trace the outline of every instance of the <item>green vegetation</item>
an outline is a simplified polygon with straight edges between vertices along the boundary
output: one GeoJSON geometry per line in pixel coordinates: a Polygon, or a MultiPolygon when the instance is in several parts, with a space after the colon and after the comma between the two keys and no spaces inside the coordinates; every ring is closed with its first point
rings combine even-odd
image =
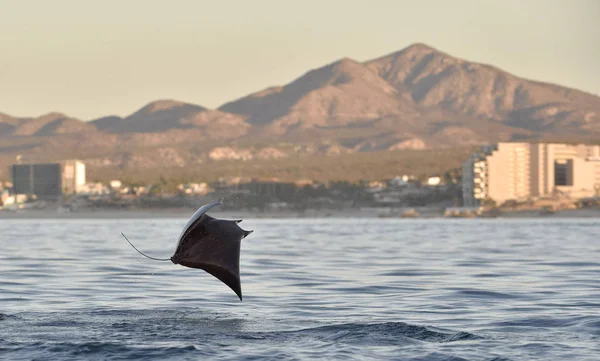
{"type": "Polygon", "coordinates": [[[180,167],[166,167],[150,169],[119,169],[107,167],[88,167],[88,178],[103,181],[114,179],[121,179],[123,183],[131,185],[154,184],[160,183],[164,187],[187,182],[213,182],[222,177],[244,177],[262,179],[274,179],[285,182],[308,179],[326,183],[340,181],[344,181],[355,184],[367,181],[390,179],[401,174],[413,175],[422,181],[431,176],[440,176],[448,180],[460,179],[461,164],[474,151],[468,147],[459,149],[413,150],[367,152],[327,156],[323,155],[317,156],[302,155],[280,159],[240,161],[229,160],[211,161],[192,166],[180,167]]]}

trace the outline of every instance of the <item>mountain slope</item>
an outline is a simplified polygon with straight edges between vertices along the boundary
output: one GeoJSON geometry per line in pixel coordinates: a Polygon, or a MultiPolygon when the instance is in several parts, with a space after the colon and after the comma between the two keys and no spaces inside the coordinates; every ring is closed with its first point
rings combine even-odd
{"type": "MultiPolygon", "coordinates": [[[[242,117],[215,110],[210,110],[201,106],[170,100],[158,100],[148,104],[126,118],[111,116],[98,119],[91,122],[96,128],[105,132],[123,134],[172,132],[176,130],[190,130],[200,139],[211,138],[215,139],[237,137],[244,135],[249,126],[242,117]]],[[[148,134],[148,138],[154,135],[148,134]]]]}
{"type": "Polygon", "coordinates": [[[567,87],[521,78],[492,66],[459,59],[423,44],[415,44],[401,50],[363,63],[346,58],[309,71],[285,85],[268,88],[227,103],[215,110],[169,99],[151,102],[127,117],[109,116],[86,122],[56,112],[35,118],[19,118],[0,113],[0,161],[10,162],[18,154],[41,160],[77,157],[85,160],[93,167],[111,167],[120,171],[128,169],[195,166],[225,160],[282,158],[293,159],[298,156],[330,155],[369,151],[444,148],[464,148],[491,142],[517,140],[596,141],[600,140],[600,97],[567,87]]]}
{"type": "Polygon", "coordinates": [[[223,105],[219,109],[223,111],[237,114],[247,117],[249,123],[256,125],[267,125],[269,130],[275,134],[279,134],[298,129],[306,129],[316,127],[341,126],[363,121],[376,119],[384,115],[403,113],[408,117],[417,115],[411,101],[403,96],[375,73],[363,65],[353,60],[346,58],[310,72],[283,87],[271,88],[223,105]]]}
{"type": "Polygon", "coordinates": [[[350,126],[383,118],[393,118],[398,121],[385,131],[398,130],[420,133],[420,137],[432,136],[425,125],[436,128],[449,122],[453,127],[465,127],[472,130],[474,120],[487,127],[499,127],[506,133],[522,136],[531,132],[551,132],[564,131],[578,133],[600,130],[600,98],[577,90],[520,78],[492,66],[458,59],[424,44],[414,44],[400,51],[362,63],[346,59],[309,72],[287,85],[255,93],[223,105],[219,109],[245,116],[252,124],[264,125],[275,134],[284,134],[299,127],[303,128],[335,126],[350,126]]]}
{"type": "Polygon", "coordinates": [[[550,84],[523,79],[491,66],[458,59],[423,44],[416,44],[398,52],[367,62],[366,65],[398,90],[408,91],[415,102],[424,107],[442,108],[462,115],[499,121],[512,126],[538,131],[563,129],[567,127],[577,130],[581,126],[591,129],[600,122],[600,118],[594,116],[600,112],[600,98],[577,90],[550,84]]]}
{"type": "Polygon", "coordinates": [[[4,114],[0,115],[0,131],[2,136],[24,137],[33,136],[50,136],[62,134],[73,134],[92,133],[97,130],[93,125],[74,118],[69,117],[61,113],[55,113],[46,114],[36,118],[17,118],[8,116],[4,114]]]}
{"type": "Polygon", "coordinates": [[[206,108],[200,106],[172,100],[158,100],[148,104],[124,119],[114,116],[97,119],[92,122],[98,129],[115,133],[146,132],[159,132],[175,128],[184,128],[180,122],[181,119],[186,117],[206,110],[206,108]]]}
{"type": "Polygon", "coordinates": [[[18,125],[21,123],[22,119],[17,118],[3,113],[0,113],[0,138],[3,137],[7,137],[13,134],[18,125]]]}

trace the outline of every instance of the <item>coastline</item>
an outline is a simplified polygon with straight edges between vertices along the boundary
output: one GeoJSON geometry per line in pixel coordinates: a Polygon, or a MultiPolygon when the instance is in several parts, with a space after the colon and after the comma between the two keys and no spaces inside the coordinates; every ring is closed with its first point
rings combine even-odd
{"type": "MultiPolygon", "coordinates": [[[[27,209],[12,211],[0,210],[0,219],[136,219],[167,218],[188,219],[195,211],[190,208],[149,208],[147,209],[125,210],[87,210],[64,212],[53,210],[27,209]]],[[[220,218],[261,219],[288,219],[317,218],[376,218],[399,219],[421,219],[464,218],[462,217],[445,217],[442,212],[431,210],[414,217],[402,217],[401,212],[379,213],[369,210],[352,209],[342,210],[313,210],[301,212],[287,210],[269,211],[258,211],[244,210],[240,211],[220,210],[211,211],[211,213],[220,218]]],[[[600,209],[594,208],[585,209],[573,209],[561,210],[551,214],[542,214],[538,211],[533,210],[523,211],[502,211],[495,217],[463,217],[467,218],[591,218],[600,217],[600,209]]]]}
{"type": "MultiPolygon", "coordinates": [[[[187,219],[196,211],[190,208],[186,209],[182,208],[167,208],[163,209],[157,208],[155,209],[121,210],[87,210],[67,212],[62,212],[54,210],[30,210],[4,211],[0,210],[0,219],[135,219],[166,218],[187,219]]],[[[363,218],[368,217],[376,218],[378,216],[369,213],[351,210],[347,211],[313,210],[305,212],[283,211],[266,211],[254,212],[250,210],[235,211],[211,210],[210,213],[219,218],[241,219],[282,218],[314,218],[337,217],[349,217],[347,218],[359,217],[363,218]]]]}

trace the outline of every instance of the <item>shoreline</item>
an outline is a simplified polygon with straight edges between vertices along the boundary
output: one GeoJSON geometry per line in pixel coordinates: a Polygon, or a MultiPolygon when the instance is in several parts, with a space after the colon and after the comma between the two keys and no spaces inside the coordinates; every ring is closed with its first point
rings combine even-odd
{"type": "MultiPolygon", "coordinates": [[[[192,216],[195,211],[194,209],[188,209],[170,208],[160,209],[117,210],[87,210],[67,212],[62,212],[54,210],[29,210],[6,211],[0,210],[0,219],[137,219],[164,218],[178,218],[186,219],[192,216]]],[[[210,213],[217,217],[222,218],[260,219],[265,218],[275,219],[304,218],[347,217],[371,217],[375,218],[378,216],[364,212],[350,210],[346,211],[339,211],[319,210],[303,212],[285,211],[271,211],[255,212],[248,210],[239,211],[217,210],[211,210],[210,213]]]]}
{"type": "MultiPolygon", "coordinates": [[[[429,219],[484,218],[488,219],[493,218],[591,218],[600,217],[600,209],[589,208],[587,209],[580,209],[562,210],[552,214],[542,214],[538,211],[503,211],[495,217],[449,217],[435,211],[423,212],[420,216],[412,217],[401,217],[400,212],[386,213],[379,213],[368,210],[351,209],[345,210],[308,210],[304,212],[286,211],[260,211],[256,212],[249,210],[236,211],[224,210],[212,210],[211,213],[220,218],[263,219],[289,219],[318,218],[372,218],[395,219],[429,219]]],[[[86,210],[67,212],[63,212],[55,210],[23,209],[14,211],[0,210],[0,219],[135,219],[170,218],[187,219],[196,211],[188,208],[150,208],[148,209],[124,210],[86,210]]]]}

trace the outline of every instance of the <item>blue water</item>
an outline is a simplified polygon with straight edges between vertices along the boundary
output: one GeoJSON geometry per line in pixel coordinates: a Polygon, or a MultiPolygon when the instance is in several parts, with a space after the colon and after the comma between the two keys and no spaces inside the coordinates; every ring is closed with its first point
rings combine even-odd
{"type": "Polygon", "coordinates": [[[535,219],[529,220],[475,219],[320,219],[281,220],[245,219],[240,226],[256,231],[243,241],[241,253],[242,303],[230,289],[206,272],[142,258],[119,235],[122,230],[139,248],[156,257],[170,257],[185,219],[0,220],[0,360],[313,360],[600,360],[600,221],[593,219],[535,219]]]}

